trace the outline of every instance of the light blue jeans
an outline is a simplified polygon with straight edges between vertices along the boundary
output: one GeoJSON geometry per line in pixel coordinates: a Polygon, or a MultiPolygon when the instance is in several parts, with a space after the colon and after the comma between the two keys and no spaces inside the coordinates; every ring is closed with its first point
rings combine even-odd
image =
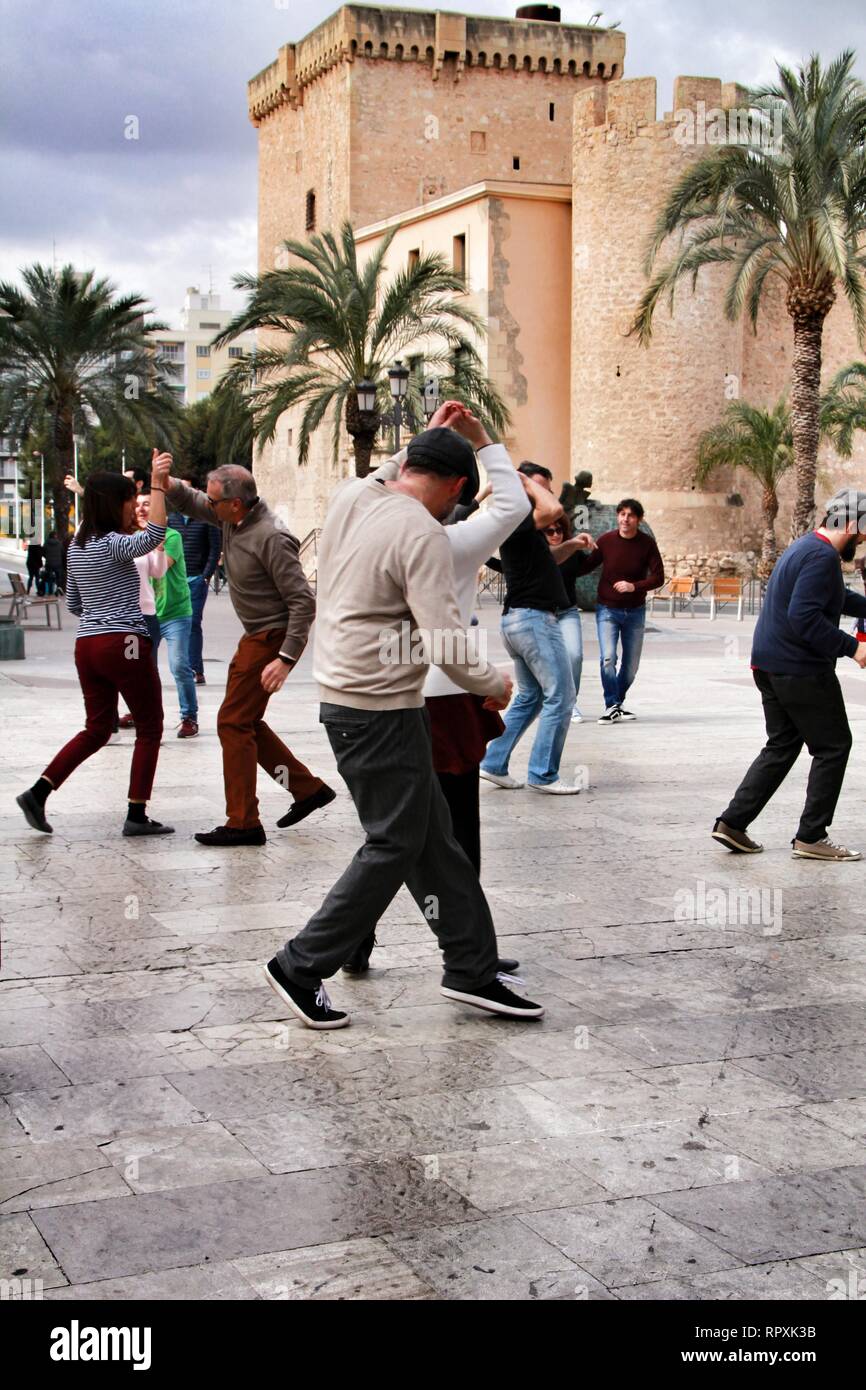
{"type": "Polygon", "coordinates": [[[539,723],[529,762],[528,781],[542,786],[558,780],[560,763],[575,701],[575,690],[572,668],[562,631],[556,615],[536,609],[516,608],[503,615],[501,630],[505,646],[515,665],[517,693],[504,715],[505,731],[488,745],[481,769],[500,775],[506,775],[512,751],[531,723],[539,717],[539,723]]]}
{"type": "Polygon", "coordinates": [[[197,694],[194,673],[189,660],[189,646],[192,618],[189,616],[170,620],[160,623],[161,634],[166,644],[170,669],[177,688],[181,719],[198,720],[197,694]]]}
{"type": "Polygon", "coordinates": [[[645,606],[629,610],[599,605],[595,611],[600,652],[600,669],[606,709],[621,705],[637,674],[643,645],[645,622],[645,606]],[[622,645],[622,657],[620,666],[617,672],[617,649],[619,640],[622,645]]]}
{"type": "Polygon", "coordinates": [[[580,610],[575,606],[559,613],[557,617],[571,665],[576,699],[580,688],[583,660],[583,644],[581,618],[580,610]]]}

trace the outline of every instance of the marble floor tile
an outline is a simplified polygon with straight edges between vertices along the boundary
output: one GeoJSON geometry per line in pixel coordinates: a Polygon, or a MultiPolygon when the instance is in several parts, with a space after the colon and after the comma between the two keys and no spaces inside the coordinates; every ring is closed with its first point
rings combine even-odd
{"type": "Polygon", "coordinates": [[[122,1137],[100,1146],[100,1152],[117,1171],[131,1190],[139,1194],[165,1191],[176,1188],[218,1183],[230,1179],[263,1176],[268,1169],[219,1123],[203,1123],[127,1131],[122,1137]]]}
{"type": "Polygon", "coordinates": [[[0,1216],[0,1279],[30,1281],[31,1290],[37,1280],[47,1289],[68,1283],[58,1262],[29,1215],[25,1213],[0,1216]]]}
{"type": "Polygon", "coordinates": [[[138,1274],[189,1264],[197,1264],[314,1245],[325,1235],[342,1241],[357,1235],[377,1236],[426,1224],[471,1220],[475,1214],[467,1202],[443,1183],[425,1180],[422,1165],[409,1161],[343,1169],[329,1168],[262,1178],[245,1179],[97,1203],[34,1212],[31,1216],[72,1283],[138,1274]]]}
{"type": "Polygon", "coordinates": [[[521,1219],[529,1228],[555,1245],[608,1288],[619,1290],[622,1286],[725,1269],[742,1262],[645,1199],[637,1197],[523,1215],[521,1219]]]}
{"type": "Polygon", "coordinates": [[[163,1270],[134,1276],[92,1281],[45,1292],[46,1301],[101,1301],[122,1303],[129,1300],[154,1301],[252,1301],[258,1298],[257,1292],[231,1262],[218,1263],[163,1270]]]}
{"type": "Polygon", "coordinates": [[[61,1140],[41,1143],[25,1140],[16,1145],[0,1149],[0,1213],[26,1211],[40,1207],[100,1200],[104,1198],[128,1195],[130,1190],[96,1145],[61,1140]]]}
{"type": "Polygon", "coordinates": [[[0,1048],[0,1093],[7,1094],[12,1092],[69,1085],[70,1078],[56,1063],[44,1048],[36,1045],[23,1045],[15,1047],[0,1048]]]}
{"type": "Polygon", "coordinates": [[[67,1137],[90,1136],[108,1138],[146,1124],[189,1124],[203,1117],[177,1090],[160,1076],[117,1081],[83,1084],[57,1091],[36,1091],[11,1094],[8,1100],[28,1136],[37,1141],[57,1138],[61,1134],[67,1137]]]}
{"type": "Polygon", "coordinates": [[[833,1100],[821,1103],[802,1106],[802,1112],[816,1119],[831,1128],[839,1131],[862,1144],[866,1144],[866,1096],[845,1100],[833,1100]]]}
{"type": "Polygon", "coordinates": [[[390,1250],[383,1239],[360,1239],[326,1244],[235,1260],[234,1266],[262,1299],[315,1301],[332,1300],[388,1300],[413,1301],[434,1299],[438,1296],[406,1263],[390,1250]]]}
{"type": "Polygon", "coordinates": [[[426,1165],[480,1210],[489,1213],[576,1205],[608,1198],[610,1194],[601,1184],[569,1162],[559,1148],[560,1141],[536,1141],[480,1148],[465,1152],[447,1152],[425,1159],[426,1165]]]}
{"type": "Polygon", "coordinates": [[[160,1075],[172,1070],[172,1054],[156,1038],[141,1034],[133,1036],[128,1033],[113,1033],[98,1038],[65,1042],[50,1040],[45,1043],[45,1050],[69,1080],[77,1085],[106,1080],[160,1075]]]}
{"type": "Polygon", "coordinates": [[[778,1177],[653,1197],[654,1204],[698,1233],[704,1234],[737,1257],[740,1263],[758,1264],[860,1246],[866,1241],[866,1165],[790,1177],[778,1177]]]}
{"type": "Polygon", "coordinates": [[[818,1048],[768,1056],[743,1058],[742,1066],[754,1074],[789,1090],[803,1101],[814,1102],[854,1098],[866,1096],[866,1043],[854,1042],[853,1029],[849,1044],[828,1048],[818,1048]]]}
{"type": "Polygon", "coordinates": [[[866,1137],[859,1143],[799,1108],[777,1108],[770,1110],[753,1111],[747,1114],[714,1117],[707,1127],[714,1140],[735,1152],[745,1154],[773,1173],[786,1174],[866,1164],[866,1137]]]}
{"type": "Polygon", "coordinates": [[[386,1238],[390,1248],[442,1297],[451,1300],[583,1300],[593,1297],[607,1299],[608,1292],[584,1270],[578,1268],[555,1246],[512,1217],[492,1217],[469,1226],[459,1225],[386,1238]]]}
{"type": "Polygon", "coordinates": [[[744,1150],[716,1140],[714,1125],[678,1123],[639,1127],[558,1139],[553,1142],[558,1156],[599,1183],[608,1194],[620,1197],[640,1196],[768,1176],[771,1170],[744,1156],[744,1150]]]}
{"type": "Polygon", "coordinates": [[[823,1289],[821,1280],[809,1272],[802,1261],[783,1261],[756,1266],[738,1268],[686,1278],[621,1287],[617,1291],[618,1297],[623,1300],[738,1302],[745,1301],[812,1301],[822,1297],[823,1289]]]}

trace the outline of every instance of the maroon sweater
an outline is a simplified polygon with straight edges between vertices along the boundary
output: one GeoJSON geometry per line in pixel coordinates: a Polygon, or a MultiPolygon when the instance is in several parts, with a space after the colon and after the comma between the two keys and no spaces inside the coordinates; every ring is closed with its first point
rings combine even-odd
{"type": "Polygon", "coordinates": [[[644,605],[649,591],[663,585],[665,577],[662,560],[655,539],[640,530],[631,540],[622,539],[617,529],[602,534],[597,539],[597,549],[583,559],[580,572],[587,573],[602,565],[602,572],[598,587],[598,603],[612,608],[635,609],[644,605]],[[634,592],[620,593],[612,586],[621,579],[635,584],[634,592]]]}

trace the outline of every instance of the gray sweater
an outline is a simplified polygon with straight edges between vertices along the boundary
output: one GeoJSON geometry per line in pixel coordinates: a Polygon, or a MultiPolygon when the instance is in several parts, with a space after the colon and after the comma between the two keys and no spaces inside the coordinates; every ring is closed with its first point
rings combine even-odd
{"type": "MultiPolygon", "coordinates": [[[[302,655],[315,615],[315,598],[299,561],[299,542],[260,499],[237,526],[227,523],[222,526],[223,557],[233,606],[247,633],[275,630],[286,631],[280,652],[296,661],[302,655]]],[[[179,482],[166,494],[170,508],[214,525],[214,514],[204,493],[179,482]]]]}

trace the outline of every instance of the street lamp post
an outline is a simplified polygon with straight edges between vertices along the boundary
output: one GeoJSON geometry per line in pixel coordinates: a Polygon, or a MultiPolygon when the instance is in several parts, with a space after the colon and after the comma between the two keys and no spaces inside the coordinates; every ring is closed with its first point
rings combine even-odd
{"type": "MultiPolygon", "coordinates": [[[[388,371],[389,385],[394,407],[390,412],[379,412],[377,404],[377,383],[366,377],[356,383],[358,410],[363,415],[378,415],[379,424],[392,426],[393,453],[398,453],[401,447],[401,429],[405,420],[413,430],[416,426],[411,411],[406,412],[404,403],[407,397],[410,372],[399,359],[388,371]]],[[[425,379],[422,392],[422,402],[425,419],[429,421],[439,406],[440,391],[438,378],[432,376],[425,379]]]]}
{"type": "Polygon", "coordinates": [[[44,545],[45,539],[45,483],[44,460],[44,453],[36,451],[34,451],[33,457],[39,457],[40,463],[40,544],[44,545]]]}
{"type": "Polygon", "coordinates": [[[423,407],[426,421],[429,421],[439,406],[440,391],[438,377],[432,376],[425,379],[423,390],[423,407]]]}
{"type": "Polygon", "coordinates": [[[19,489],[19,477],[18,458],[17,453],[13,456],[14,472],[14,490],[13,495],[14,517],[14,534],[16,543],[20,538],[20,517],[21,507],[19,489]]]}
{"type": "MultiPolygon", "coordinates": [[[[78,453],[79,447],[83,442],[83,438],[77,435],[73,435],[74,455],[74,477],[77,484],[78,480],[78,474],[79,470],[78,453]]],[[[76,489],[74,496],[74,524],[76,533],[79,525],[79,495],[76,489]]]]}
{"type": "Polygon", "coordinates": [[[393,450],[395,454],[400,451],[400,433],[403,415],[403,402],[407,394],[410,372],[408,368],[404,366],[399,358],[388,372],[389,384],[393,401],[393,450]]]}

